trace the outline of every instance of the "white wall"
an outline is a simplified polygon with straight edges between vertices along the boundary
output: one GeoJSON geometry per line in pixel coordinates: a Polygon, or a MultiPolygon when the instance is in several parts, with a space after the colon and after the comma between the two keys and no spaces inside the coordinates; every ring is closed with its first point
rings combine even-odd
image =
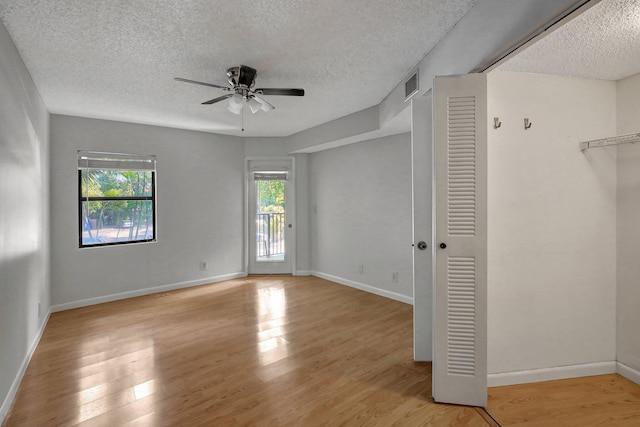
{"type": "Polygon", "coordinates": [[[311,231],[311,257],[314,274],[345,284],[404,301],[412,301],[412,270],[411,179],[410,134],[401,134],[311,154],[309,160],[309,171],[311,231]],[[392,272],[398,272],[398,283],[392,283],[392,272]],[[359,266],[363,266],[363,273],[359,273],[359,266]]]}
{"type": "Polygon", "coordinates": [[[576,79],[544,75],[492,72],[489,77],[488,203],[489,212],[488,235],[488,373],[493,374],[520,372],[524,375],[512,382],[527,382],[547,378],[535,376],[547,368],[572,369],[576,366],[615,369],[616,349],[616,150],[612,148],[580,152],[579,141],[610,136],[616,133],[616,82],[576,79]],[[493,130],[493,116],[503,121],[501,129],[493,130]],[[532,127],[524,131],[524,117],[531,119],[532,127]]]}
{"type": "Polygon", "coordinates": [[[49,115],[31,77],[4,26],[0,21],[0,406],[0,424],[5,417],[34,346],[38,339],[50,308],[49,230],[49,115]],[[38,314],[38,302],[41,306],[38,314]]]}
{"type": "MultiPolygon", "coordinates": [[[[617,250],[618,267],[617,272],[618,286],[617,291],[617,358],[619,362],[636,371],[635,382],[640,381],[640,334],[640,268],[638,267],[640,258],[640,145],[635,144],[618,145],[618,171],[617,250]]],[[[640,131],[640,73],[618,82],[618,123],[618,134],[625,134],[640,131]]]]}
{"type": "Polygon", "coordinates": [[[241,275],[243,271],[243,162],[244,148],[241,138],[151,126],[65,116],[53,115],[51,119],[51,178],[52,274],[52,303],[59,309],[144,293],[150,288],[194,285],[241,275]],[[77,149],[157,155],[157,243],[78,249],[77,149]],[[200,260],[208,263],[208,271],[199,270],[200,260]]]}

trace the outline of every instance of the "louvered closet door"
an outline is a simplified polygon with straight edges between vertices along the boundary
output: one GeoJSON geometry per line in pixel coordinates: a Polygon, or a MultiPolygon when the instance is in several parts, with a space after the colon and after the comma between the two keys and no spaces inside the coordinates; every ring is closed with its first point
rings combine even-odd
{"type": "Polygon", "coordinates": [[[487,103],[486,74],[436,78],[434,86],[435,172],[435,245],[434,333],[433,395],[435,401],[476,406],[487,406],[487,342],[486,338],[487,280],[486,223],[487,199],[486,183],[487,103]]]}

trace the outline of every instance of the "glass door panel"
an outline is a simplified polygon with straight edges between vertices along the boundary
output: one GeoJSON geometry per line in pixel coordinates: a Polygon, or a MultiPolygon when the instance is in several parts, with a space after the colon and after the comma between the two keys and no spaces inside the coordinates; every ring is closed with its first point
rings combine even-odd
{"type": "Polygon", "coordinates": [[[256,227],[255,240],[256,248],[255,252],[256,256],[255,262],[285,262],[285,191],[286,181],[277,179],[255,179],[256,203],[256,227]]]}

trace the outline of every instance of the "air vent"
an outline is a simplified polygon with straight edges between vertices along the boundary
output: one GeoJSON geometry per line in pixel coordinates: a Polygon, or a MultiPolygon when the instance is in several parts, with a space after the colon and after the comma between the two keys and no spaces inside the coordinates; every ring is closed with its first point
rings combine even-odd
{"type": "Polygon", "coordinates": [[[416,71],[405,83],[405,101],[407,100],[418,91],[418,74],[416,71]]]}

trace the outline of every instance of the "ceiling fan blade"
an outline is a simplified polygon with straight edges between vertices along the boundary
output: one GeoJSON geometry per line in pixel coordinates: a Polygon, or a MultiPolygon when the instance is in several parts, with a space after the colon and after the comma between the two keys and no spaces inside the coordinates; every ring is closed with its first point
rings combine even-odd
{"type": "Polygon", "coordinates": [[[251,67],[244,65],[240,65],[239,70],[238,85],[245,85],[248,89],[253,85],[257,72],[257,70],[251,67]]]}
{"type": "Polygon", "coordinates": [[[295,89],[273,88],[260,88],[253,91],[258,94],[267,95],[273,95],[294,96],[304,96],[305,93],[304,89],[295,89]]]}
{"type": "Polygon", "coordinates": [[[208,105],[216,103],[225,99],[229,98],[233,96],[233,94],[227,94],[222,96],[203,102],[202,105],[208,105]]]}
{"type": "Polygon", "coordinates": [[[276,108],[274,106],[261,97],[254,94],[253,96],[261,105],[261,109],[266,112],[270,111],[276,108]]]}
{"type": "Polygon", "coordinates": [[[174,80],[188,83],[195,84],[212,87],[226,90],[230,90],[231,89],[227,86],[223,86],[215,84],[208,83],[192,80],[176,77],[174,80]]]}

